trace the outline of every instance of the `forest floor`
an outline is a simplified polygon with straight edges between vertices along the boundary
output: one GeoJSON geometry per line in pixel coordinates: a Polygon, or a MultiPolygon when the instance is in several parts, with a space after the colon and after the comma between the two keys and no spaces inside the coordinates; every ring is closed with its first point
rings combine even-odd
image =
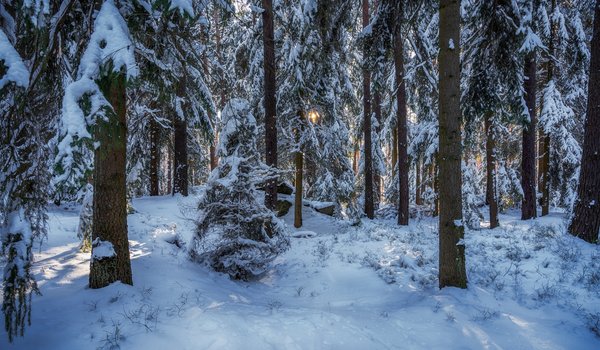
{"type": "Polygon", "coordinates": [[[87,288],[90,254],[79,253],[76,235],[79,208],[51,207],[48,238],[36,253],[34,270],[42,295],[33,297],[32,325],[26,329],[25,336],[8,345],[5,332],[0,332],[0,349],[259,349],[600,349],[600,246],[590,245],[565,233],[562,213],[553,213],[548,217],[522,222],[517,211],[500,215],[501,227],[493,230],[469,231],[465,236],[469,285],[467,290],[437,288],[437,220],[430,218],[414,219],[407,228],[400,228],[391,220],[365,220],[357,227],[304,208],[305,227],[294,230],[292,211],[285,218],[292,234],[290,250],[276,260],[271,271],[259,281],[249,283],[232,281],[226,276],[189,261],[185,245],[173,242],[191,242],[197,197],[165,197],[134,199],[135,214],[128,216],[134,286],[115,284],[97,291],[87,288]]]}

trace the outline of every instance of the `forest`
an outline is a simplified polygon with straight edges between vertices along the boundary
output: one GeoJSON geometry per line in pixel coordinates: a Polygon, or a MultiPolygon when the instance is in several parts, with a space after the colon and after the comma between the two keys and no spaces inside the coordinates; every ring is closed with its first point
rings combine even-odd
{"type": "Polygon", "coordinates": [[[600,0],[0,0],[0,258],[4,331],[0,335],[1,349],[600,349],[600,0]]]}

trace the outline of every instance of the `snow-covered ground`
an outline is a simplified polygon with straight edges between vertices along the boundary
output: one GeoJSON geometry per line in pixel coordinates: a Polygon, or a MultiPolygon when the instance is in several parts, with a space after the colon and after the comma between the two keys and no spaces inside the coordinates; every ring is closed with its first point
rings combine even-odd
{"type": "Polygon", "coordinates": [[[49,238],[36,254],[35,273],[43,296],[34,296],[32,322],[24,337],[9,345],[5,333],[0,333],[0,349],[211,349],[592,349],[600,349],[600,248],[566,235],[560,214],[527,222],[520,221],[516,212],[501,216],[501,228],[468,232],[466,238],[469,290],[437,289],[437,222],[430,218],[411,221],[409,228],[398,228],[392,220],[366,220],[357,228],[304,207],[304,228],[294,230],[292,212],[285,217],[291,232],[310,231],[294,235],[290,250],[275,261],[272,271],[258,282],[237,282],[188,260],[185,245],[193,234],[196,197],[165,197],[134,199],[135,214],[128,216],[134,286],[115,284],[99,290],[87,289],[90,254],[79,253],[76,235],[78,209],[51,208],[49,238]]]}

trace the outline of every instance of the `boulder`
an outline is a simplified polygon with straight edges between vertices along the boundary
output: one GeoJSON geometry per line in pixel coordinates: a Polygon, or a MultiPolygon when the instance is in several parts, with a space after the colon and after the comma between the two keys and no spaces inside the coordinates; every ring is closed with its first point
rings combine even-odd
{"type": "Polygon", "coordinates": [[[287,214],[292,206],[292,205],[293,204],[286,200],[278,200],[276,206],[275,210],[276,214],[277,217],[281,217],[287,214]]]}
{"type": "Polygon", "coordinates": [[[330,205],[318,207],[314,207],[315,210],[320,213],[330,216],[334,216],[335,210],[335,204],[330,204],[330,205]]]}

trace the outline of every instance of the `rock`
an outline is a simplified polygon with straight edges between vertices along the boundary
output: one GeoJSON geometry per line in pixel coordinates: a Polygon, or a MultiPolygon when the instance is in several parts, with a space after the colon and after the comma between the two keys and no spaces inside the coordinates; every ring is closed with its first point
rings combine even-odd
{"type": "MultiPolygon", "coordinates": [[[[281,182],[277,187],[277,193],[282,194],[289,195],[293,194],[294,190],[294,187],[290,184],[286,182],[281,182]]],[[[258,190],[263,191],[265,190],[265,186],[264,184],[260,184],[257,188],[258,190]]]]}
{"type": "Polygon", "coordinates": [[[313,208],[318,212],[329,216],[334,216],[335,210],[335,205],[333,204],[330,205],[321,207],[317,207],[313,208]]]}
{"type": "Polygon", "coordinates": [[[284,200],[278,200],[276,206],[275,210],[276,214],[277,217],[281,217],[287,214],[292,205],[293,204],[288,201],[284,200]]]}
{"type": "Polygon", "coordinates": [[[287,182],[283,182],[279,184],[277,188],[277,193],[283,194],[290,195],[294,192],[294,188],[288,183],[287,182]]]}

